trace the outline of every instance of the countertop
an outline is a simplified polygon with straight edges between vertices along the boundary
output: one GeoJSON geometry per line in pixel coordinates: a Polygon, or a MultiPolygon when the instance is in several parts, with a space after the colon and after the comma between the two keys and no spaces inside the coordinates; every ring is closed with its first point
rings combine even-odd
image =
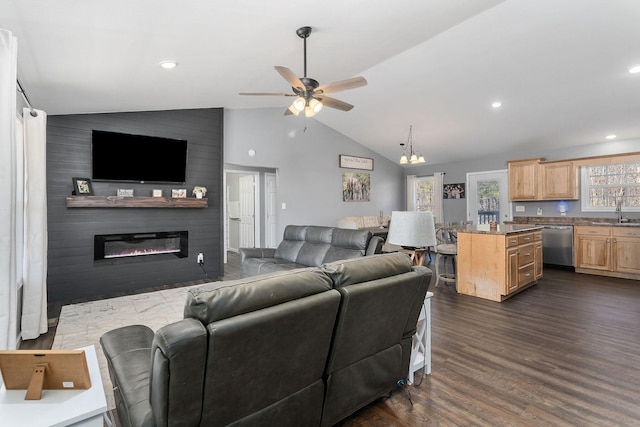
{"type": "Polygon", "coordinates": [[[561,226],[565,225],[596,226],[608,226],[627,227],[632,226],[640,227],[640,219],[633,218],[624,223],[619,224],[615,218],[581,217],[551,217],[530,216],[526,217],[514,217],[510,224],[516,225],[521,224],[554,225],[561,226]]]}
{"type": "Polygon", "coordinates": [[[489,224],[484,224],[480,225],[471,225],[455,230],[459,233],[490,234],[501,235],[531,231],[540,230],[544,227],[540,225],[522,224],[499,224],[496,230],[490,230],[489,224]]]}

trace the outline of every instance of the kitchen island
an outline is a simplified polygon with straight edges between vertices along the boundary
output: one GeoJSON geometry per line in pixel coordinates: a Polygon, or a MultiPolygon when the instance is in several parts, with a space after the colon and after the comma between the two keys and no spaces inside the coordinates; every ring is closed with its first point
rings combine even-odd
{"type": "Polygon", "coordinates": [[[542,239],[542,226],[526,225],[498,225],[497,230],[491,230],[488,225],[468,226],[457,231],[457,289],[459,293],[500,302],[509,297],[535,284],[543,276],[542,239]]]}

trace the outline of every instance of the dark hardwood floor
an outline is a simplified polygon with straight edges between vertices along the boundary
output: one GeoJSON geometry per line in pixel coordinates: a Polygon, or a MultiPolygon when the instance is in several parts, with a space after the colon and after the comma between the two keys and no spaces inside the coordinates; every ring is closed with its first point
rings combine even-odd
{"type": "MultiPolygon", "coordinates": [[[[416,385],[407,386],[372,404],[340,423],[340,427],[413,426],[640,426],[640,282],[578,274],[568,271],[546,268],[543,279],[531,288],[501,303],[493,302],[457,294],[451,285],[432,288],[432,375],[416,377],[416,385]]],[[[225,280],[239,277],[238,254],[231,254],[225,270],[225,280]]]]}

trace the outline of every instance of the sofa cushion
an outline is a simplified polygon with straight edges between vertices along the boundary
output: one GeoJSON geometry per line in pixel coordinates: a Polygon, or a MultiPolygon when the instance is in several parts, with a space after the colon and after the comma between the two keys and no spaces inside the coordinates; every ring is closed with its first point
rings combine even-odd
{"type": "Polygon", "coordinates": [[[305,235],[305,241],[299,251],[296,259],[296,263],[308,266],[319,266],[323,263],[326,254],[330,249],[332,242],[332,237],[335,229],[331,227],[308,226],[305,235]]]}
{"type": "Polygon", "coordinates": [[[381,254],[329,263],[322,266],[323,271],[331,277],[335,288],[339,288],[345,286],[392,276],[412,271],[412,263],[410,259],[406,254],[400,253],[391,253],[389,254],[381,254]]]}
{"type": "Polygon", "coordinates": [[[323,260],[320,264],[364,256],[371,238],[371,232],[364,230],[334,229],[331,242],[331,246],[326,253],[323,260]]]}
{"type": "Polygon", "coordinates": [[[185,318],[190,317],[198,319],[205,325],[218,320],[258,310],[332,289],[332,283],[330,278],[320,270],[316,268],[305,268],[257,276],[233,281],[214,282],[188,290],[186,305],[184,311],[185,318]]]}
{"type": "Polygon", "coordinates": [[[285,229],[282,240],[276,249],[274,257],[293,262],[296,262],[299,253],[303,243],[304,243],[307,230],[306,226],[287,225],[285,229]]]}

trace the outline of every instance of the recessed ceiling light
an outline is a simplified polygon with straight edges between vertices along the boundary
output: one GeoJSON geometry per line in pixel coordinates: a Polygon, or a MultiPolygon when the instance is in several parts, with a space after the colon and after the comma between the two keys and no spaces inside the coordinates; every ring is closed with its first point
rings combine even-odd
{"type": "Polygon", "coordinates": [[[629,73],[635,74],[636,73],[640,73],[640,64],[636,65],[635,65],[630,68],[629,69],[629,73]]]}
{"type": "Polygon", "coordinates": [[[616,138],[618,136],[614,134],[609,134],[611,135],[607,135],[605,138],[608,140],[612,140],[616,138]]]}
{"type": "Polygon", "coordinates": [[[178,63],[176,61],[172,60],[164,60],[159,63],[161,67],[165,68],[166,69],[172,69],[176,67],[177,67],[178,63]]]}
{"type": "Polygon", "coordinates": [[[491,104],[491,106],[494,108],[499,108],[503,105],[502,104],[500,101],[496,101],[491,104]]]}

